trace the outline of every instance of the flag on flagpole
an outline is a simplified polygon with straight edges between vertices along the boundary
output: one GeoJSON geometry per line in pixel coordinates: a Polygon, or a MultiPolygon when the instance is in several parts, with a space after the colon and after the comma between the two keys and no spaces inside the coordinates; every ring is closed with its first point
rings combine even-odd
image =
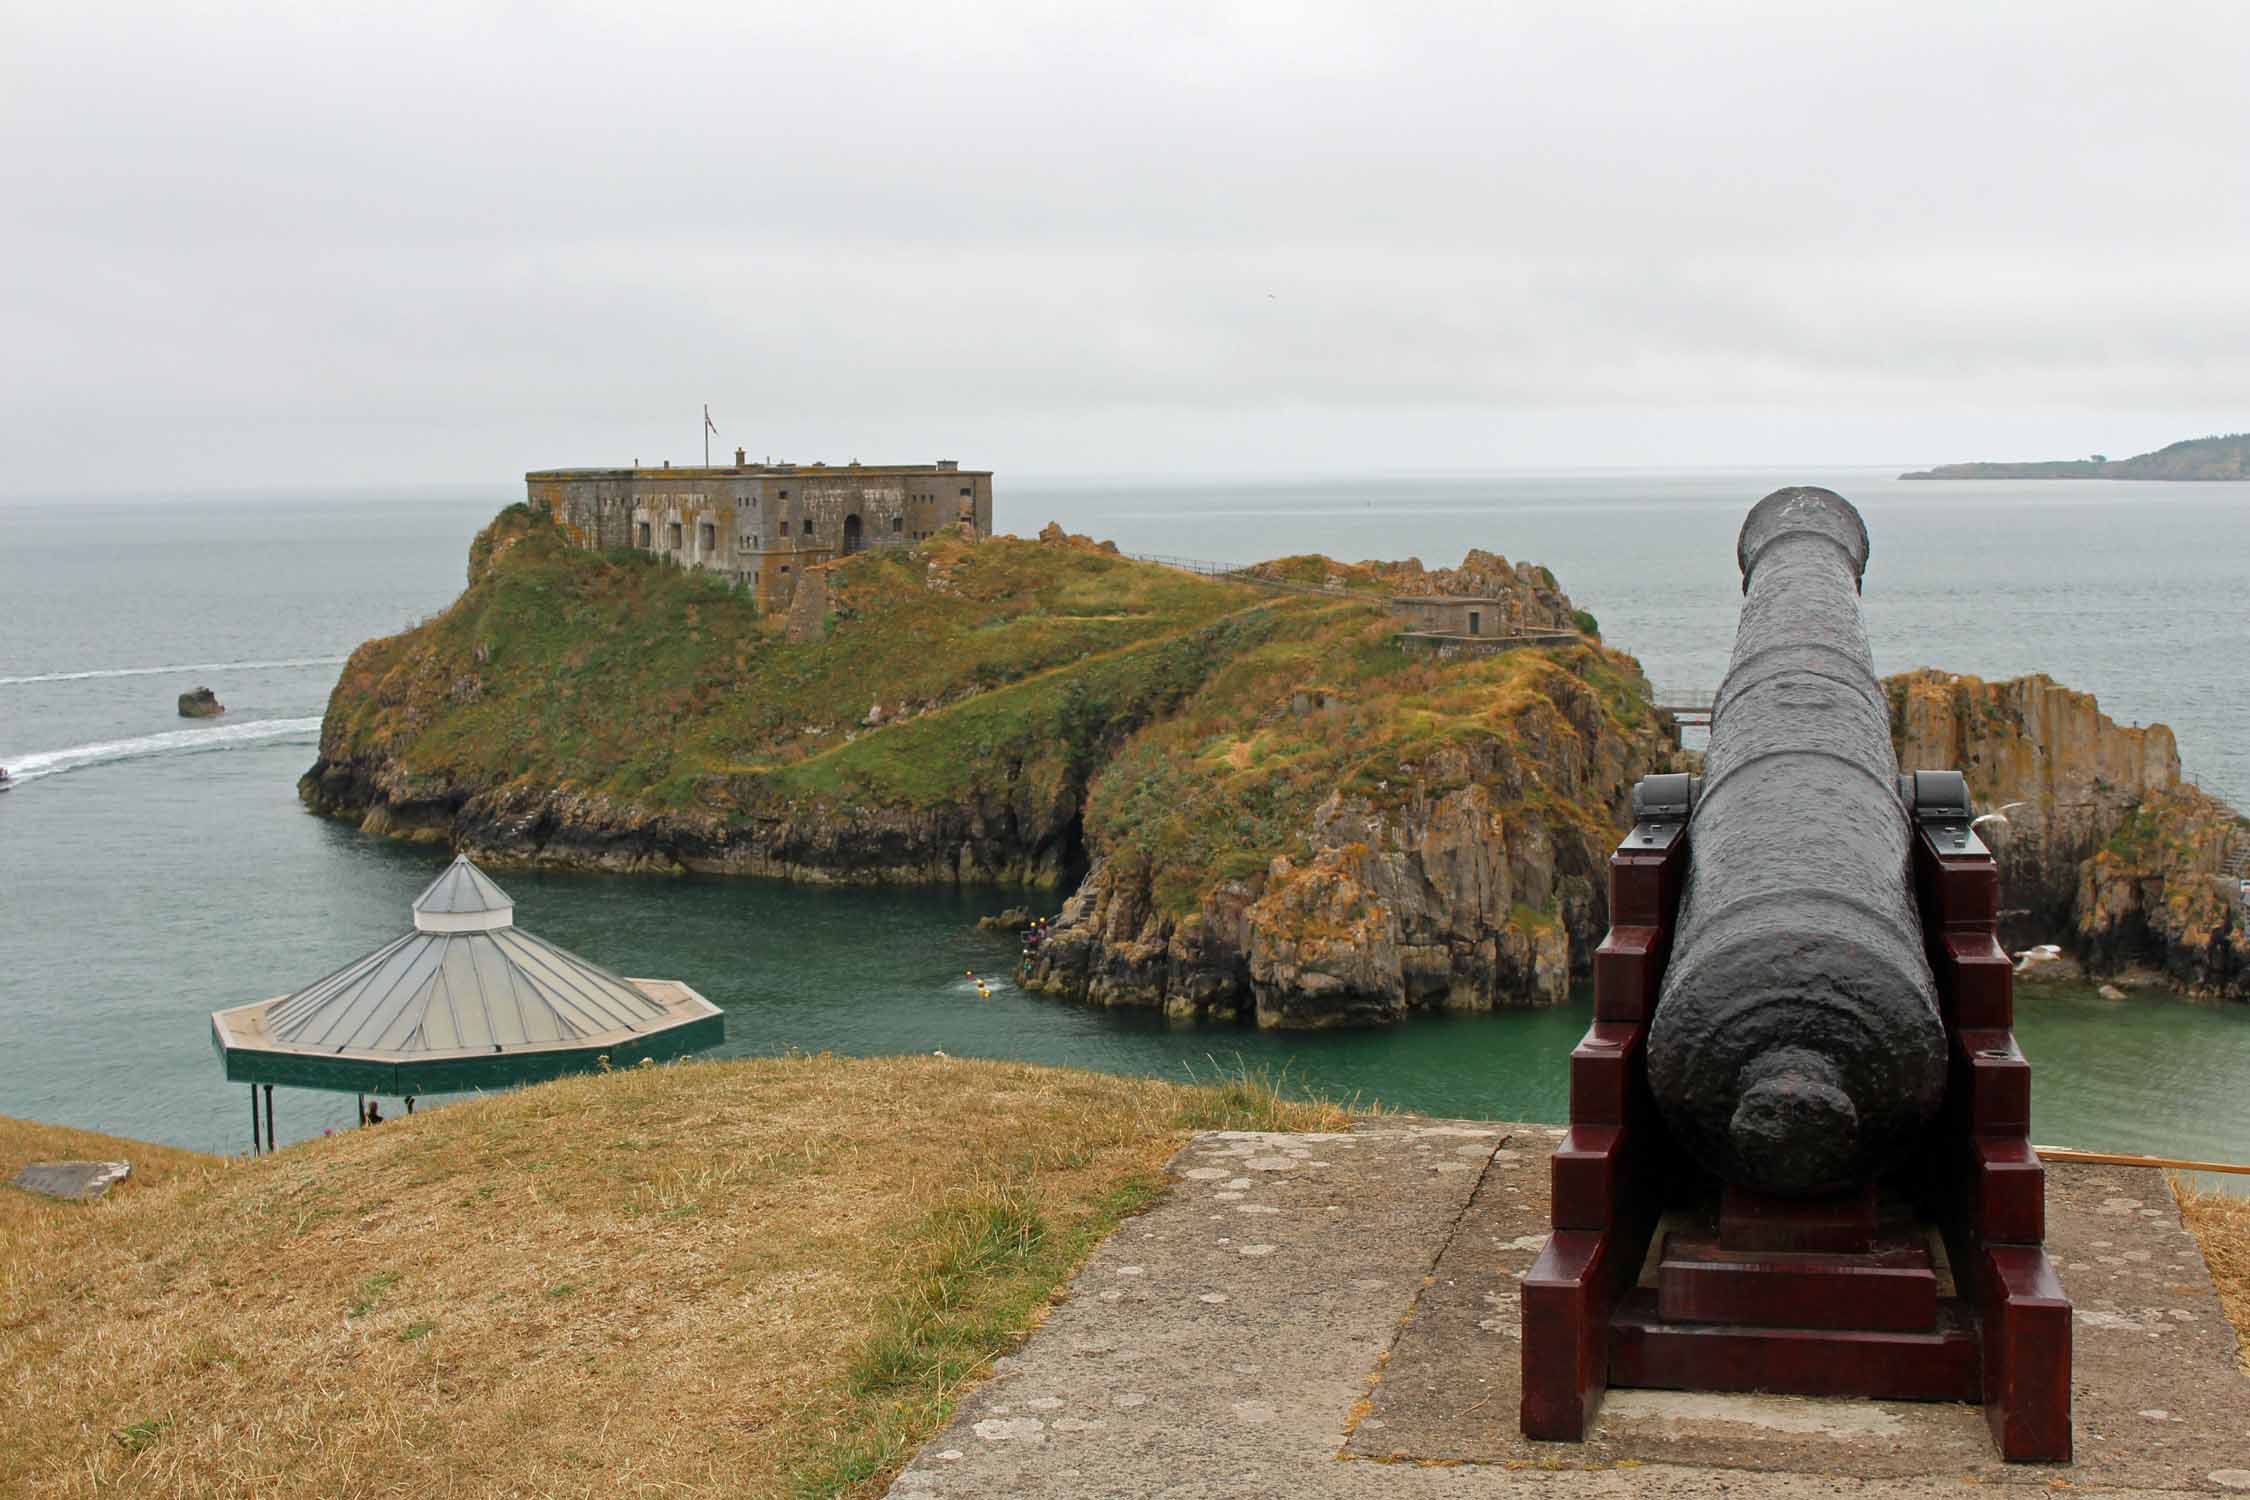
{"type": "Polygon", "coordinates": [[[703,407],[706,432],[715,435],[717,431],[710,416],[707,403],[703,407]]]}

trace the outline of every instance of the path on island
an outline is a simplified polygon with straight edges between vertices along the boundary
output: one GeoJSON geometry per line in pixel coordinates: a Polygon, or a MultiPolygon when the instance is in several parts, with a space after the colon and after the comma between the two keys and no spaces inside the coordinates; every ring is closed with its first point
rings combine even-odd
{"type": "Polygon", "coordinates": [[[1546,1237],[1548,1158],[1560,1129],[1387,1117],[1341,1134],[1203,1133],[1173,1160],[1173,1193],[1100,1246],[1047,1321],[895,1479],[892,1500],[938,1497],[1443,1497],[1535,1492],[1558,1495],[1959,1495],[1964,1485],[2012,1485],[2111,1494],[2250,1492],[2250,1388],[2199,1249],[2184,1229],[2161,1173],[2142,1168],[2049,1167],[2049,1246],[2074,1303],[2076,1462],[2068,1467],[2002,1465],[1994,1459],[1980,1409],[1960,1406],[1613,1391],[1587,1445],[1528,1444],[1518,1436],[1518,1281],[1546,1237]]]}
{"type": "Polygon", "coordinates": [[[750,776],[802,770],[830,758],[839,757],[854,744],[863,727],[884,727],[986,707],[1010,695],[1033,690],[1048,680],[1137,653],[1177,643],[1199,633],[1271,608],[1271,602],[1261,600],[1176,630],[1147,637],[1102,651],[1082,654],[982,690],[967,697],[930,705],[915,714],[887,720],[880,726],[838,725],[847,738],[786,765],[776,761],[723,761],[707,767],[715,774],[750,776]]]}

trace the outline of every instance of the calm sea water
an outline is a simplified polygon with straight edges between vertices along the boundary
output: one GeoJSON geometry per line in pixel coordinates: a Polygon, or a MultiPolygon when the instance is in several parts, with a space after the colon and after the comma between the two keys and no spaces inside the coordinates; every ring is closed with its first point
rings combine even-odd
{"type": "MultiPolygon", "coordinates": [[[[403,930],[407,903],[443,860],[304,815],[293,797],[341,656],[442,606],[459,590],[468,538],[514,491],[215,502],[0,504],[0,758],[23,782],[0,800],[0,1112],[209,1149],[246,1145],[245,1090],[223,1086],[208,1041],[209,1010],[294,989],[403,930]],[[178,720],[173,698],[204,682],[230,709],[213,725],[178,720]]],[[[1927,664],[1992,676],[2037,669],[2095,693],[2120,720],[2171,723],[2191,773],[2239,805],[2250,805],[2250,704],[2232,684],[2250,649],[2250,485],[1906,484],[1867,471],[1608,473],[1297,483],[1002,485],[1001,525],[1026,534],[1050,517],[1137,550],[1241,561],[1300,550],[1453,563],[1472,544],[1543,562],[1660,683],[1709,688],[1724,668],[1739,598],[1730,549],[1743,510],[1781,483],[1829,483],[1862,506],[1875,540],[1865,601],[1882,670],[1927,664]]],[[[523,924],[624,972],[686,977],[729,1011],[729,1053],[930,1051],[1174,1075],[1267,1065],[1331,1092],[1440,1113],[1554,1121],[1563,1113],[1563,1058],[1587,1020],[1584,1006],[1314,1036],[1164,1027],[999,991],[979,1002],[962,971],[1005,973],[1012,947],[972,927],[1012,892],[843,892],[757,883],[507,873],[523,924]]],[[[2250,1160],[2250,1012],[2149,999],[2110,1005],[2084,991],[2043,989],[2026,994],[2019,1031],[2035,1065],[2036,1136],[2055,1143],[2250,1160]]],[[[285,1140],[349,1124],[351,1099],[283,1090],[276,1103],[285,1140]]]]}

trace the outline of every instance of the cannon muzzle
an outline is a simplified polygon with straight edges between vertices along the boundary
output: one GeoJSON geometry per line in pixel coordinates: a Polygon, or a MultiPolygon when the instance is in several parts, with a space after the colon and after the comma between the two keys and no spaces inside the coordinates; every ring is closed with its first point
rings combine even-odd
{"type": "Polygon", "coordinates": [[[1946,1085],[1945,1036],[1909,883],[1910,821],[1899,791],[1884,694],[1875,676],[1857,597],[1870,546],[1855,508],[1827,489],[1791,487],[1765,497],[1748,514],[1737,547],[1745,597],[1730,667],[1714,702],[1704,780],[1689,821],[1689,865],[1672,952],[1648,1039],[1649,1086],[1676,1136],[1725,1181],[1770,1194],[1803,1195],[1854,1188],[1873,1179],[1910,1147],[1935,1113],[1946,1085]]]}

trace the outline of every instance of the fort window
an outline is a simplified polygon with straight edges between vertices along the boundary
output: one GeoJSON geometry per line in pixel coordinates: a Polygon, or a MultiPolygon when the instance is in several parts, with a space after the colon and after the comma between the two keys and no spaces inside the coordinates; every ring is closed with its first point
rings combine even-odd
{"type": "Polygon", "coordinates": [[[683,545],[682,524],[677,522],[668,523],[667,532],[668,546],[673,549],[678,549],[683,545]]]}
{"type": "Polygon", "coordinates": [[[778,498],[785,500],[789,497],[789,492],[787,488],[783,488],[778,491],[778,498]]]}
{"type": "Polygon", "coordinates": [[[1472,636],[1480,635],[1480,611],[1468,611],[1468,633],[1472,636]]]}
{"type": "Polygon", "coordinates": [[[973,489],[965,486],[960,488],[959,493],[961,497],[967,498],[973,496],[973,489]]]}
{"type": "Polygon", "coordinates": [[[894,533],[902,532],[903,528],[903,516],[899,515],[894,515],[891,519],[891,528],[894,533]]]}
{"type": "Polygon", "coordinates": [[[847,555],[857,553],[864,549],[865,543],[861,517],[855,513],[847,516],[844,521],[842,535],[842,550],[847,555]]]}
{"type": "Polygon", "coordinates": [[[637,524],[637,545],[643,548],[651,547],[651,523],[644,521],[637,524]]]}
{"type": "Polygon", "coordinates": [[[740,536],[740,546],[749,549],[757,549],[758,541],[756,534],[746,533],[740,536]]]}
{"type": "Polygon", "coordinates": [[[813,536],[814,526],[813,518],[807,517],[802,520],[801,526],[802,536],[813,536]]]}
{"type": "Polygon", "coordinates": [[[715,550],[716,544],[715,523],[705,522],[699,524],[699,545],[705,550],[715,550]]]}

